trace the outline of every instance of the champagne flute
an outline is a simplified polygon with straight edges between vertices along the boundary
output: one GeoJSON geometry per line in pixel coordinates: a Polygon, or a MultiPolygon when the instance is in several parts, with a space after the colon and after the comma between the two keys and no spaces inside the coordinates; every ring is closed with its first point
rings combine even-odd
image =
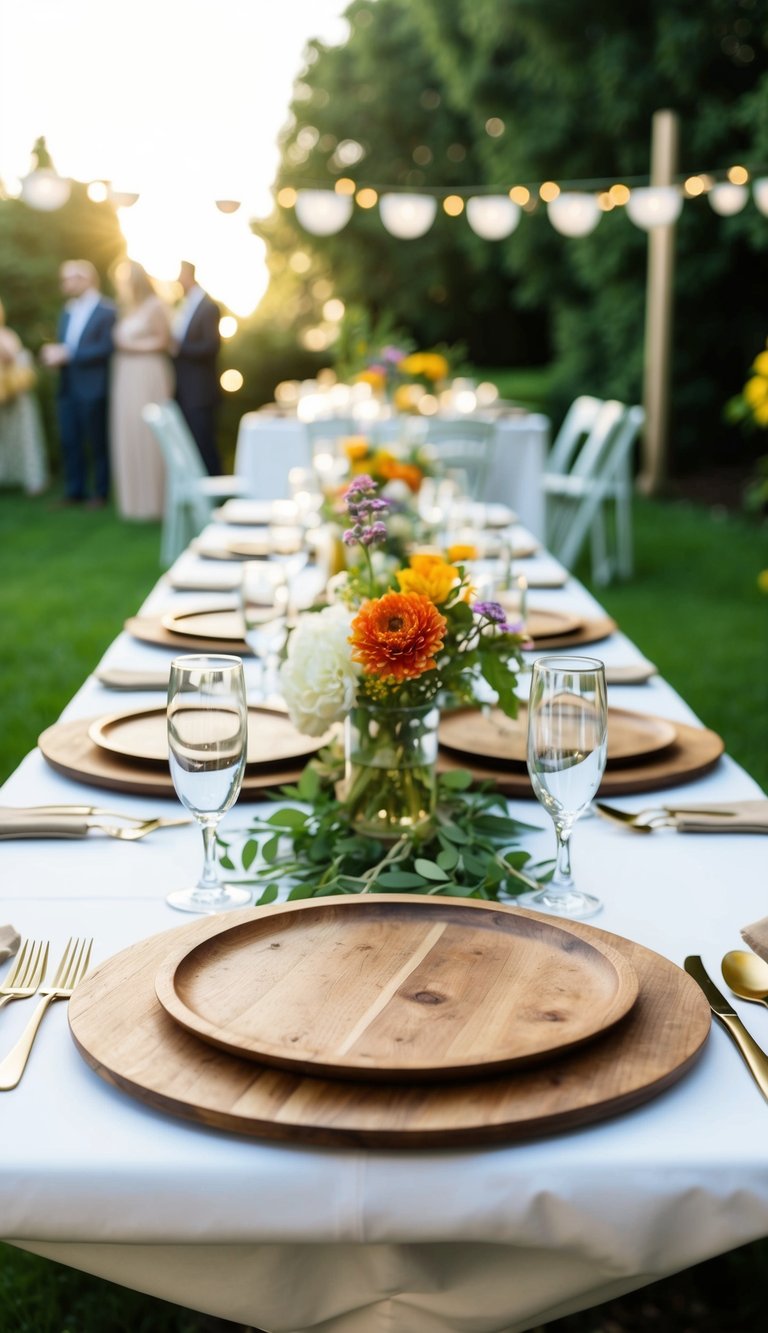
{"type": "Polygon", "coordinates": [[[247,709],[242,661],[234,656],[192,655],[176,658],[171,662],[167,714],[170,771],[177,796],[202,827],[204,847],[204,867],[197,887],[170,892],[166,901],[180,911],[212,913],[250,904],[251,892],[243,887],[221,884],[216,859],[216,832],[221,817],[234,804],[241,787],[247,752],[247,709]]]}
{"type": "Polygon", "coordinates": [[[590,917],[602,908],[599,899],[576,888],[571,873],[570,839],[574,823],[589,806],[600,785],[607,757],[607,708],[604,664],[597,659],[576,657],[546,657],[534,662],[528,714],[527,765],[535,795],[553,819],[557,841],[557,859],[552,881],[542,889],[519,897],[519,903],[537,910],[575,918],[590,917]]]}
{"type": "Polygon", "coordinates": [[[268,668],[270,659],[278,653],[285,642],[290,596],[290,587],[285,567],[279,561],[247,561],[243,566],[240,590],[240,601],[244,626],[244,638],[257,660],[260,670],[259,696],[266,700],[268,693],[268,668]]]}

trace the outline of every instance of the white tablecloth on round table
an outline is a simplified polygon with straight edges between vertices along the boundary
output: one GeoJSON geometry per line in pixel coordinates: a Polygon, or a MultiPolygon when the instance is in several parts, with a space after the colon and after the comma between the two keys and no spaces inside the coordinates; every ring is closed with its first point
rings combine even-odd
{"type": "MultiPolygon", "coordinates": [[[[549,420],[538,414],[501,418],[496,422],[493,457],[484,495],[480,499],[509,505],[532,533],[543,539],[545,530],[544,498],[542,484],[549,438],[549,420]]],[[[282,498],[288,495],[288,472],[293,467],[309,467],[311,462],[311,450],[306,427],[297,418],[278,418],[265,413],[252,412],[242,417],[239,427],[234,466],[235,473],[246,478],[253,496],[261,499],[282,498]]]]}
{"type": "MultiPolygon", "coordinates": [[[[614,1119],[531,1143],[454,1151],[412,1152],[320,1149],[251,1140],[189,1124],[148,1108],[102,1081],[82,1060],[68,1036],[64,1004],[47,1014],[19,1089],[0,1096],[0,1161],[2,1237],[18,1245],[170,1300],[278,1333],[508,1333],[590,1305],[768,1233],[768,1108],[725,1035],[716,1027],[699,1062],[681,1082],[645,1106],[614,1119]]],[[[686,953],[700,952],[715,979],[723,952],[740,944],[739,927],[766,913],[766,841],[757,836],[656,834],[642,839],[594,818],[586,818],[574,833],[575,874],[606,906],[595,924],[640,942],[681,964],[686,953]]],[[[148,935],[185,924],[163,901],[169,888],[196,878],[202,854],[197,829],[181,827],[127,846],[92,835],[84,842],[4,842],[0,916],[27,935],[50,937],[54,955],[73,932],[94,935],[96,961],[148,935]]],[[[4,805],[86,800],[135,813],[172,805],[77,785],[50,769],[35,750],[2,790],[4,805]]],[[[710,776],[674,791],[680,801],[752,798],[759,794],[753,781],[727,757],[710,776]]],[[[648,685],[611,689],[611,703],[691,722],[690,710],[662,679],[648,685]]],[[[161,694],[113,694],[90,677],[63,716],[86,716],[164,701],[161,694]]],[[[120,636],[105,656],[112,666],[158,667],[171,653],[120,636]]],[[[536,857],[551,854],[553,835],[539,806],[517,800],[513,812],[542,826],[527,842],[536,857]]],[[[16,1002],[0,1017],[0,1050],[13,1045],[31,1009],[16,1002]]],[[[596,607],[572,581],[561,591],[535,593],[536,605],[596,607]]],[[[611,664],[636,660],[638,651],[620,633],[593,650],[611,664]]],[[[747,1027],[768,1048],[768,1011],[736,1002],[747,1027]]],[[[195,594],[172,594],[162,582],[149,599],[151,609],[195,604],[195,594]]],[[[245,804],[226,817],[229,830],[248,824],[245,804]]],[[[639,809],[647,799],[626,797],[621,804],[639,809]]]]}

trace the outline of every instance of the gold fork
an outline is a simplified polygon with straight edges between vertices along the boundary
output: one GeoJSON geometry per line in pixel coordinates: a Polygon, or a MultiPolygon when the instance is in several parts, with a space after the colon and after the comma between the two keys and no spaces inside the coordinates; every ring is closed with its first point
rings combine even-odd
{"type": "Polygon", "coordinates": [[[13,1089],[22,1077],[36,1034],[46,1010],[53,1001],[70,997],[75,987],[83,978],[89,965],[93,940],[69,939],[51,984],[41,989],[41,1000],[21,1037],[5,1059],[0,1064],[0,1091],[13,1089]]]}
{"type": "Polygon", "coordinates": [[[49,946],[47,941],[35,941],[27,939],[23,942],[11,971],[0,989],[0,1009],[14,999],[28,998],[36,993],[42,982],[47,964],[49,946]]]}

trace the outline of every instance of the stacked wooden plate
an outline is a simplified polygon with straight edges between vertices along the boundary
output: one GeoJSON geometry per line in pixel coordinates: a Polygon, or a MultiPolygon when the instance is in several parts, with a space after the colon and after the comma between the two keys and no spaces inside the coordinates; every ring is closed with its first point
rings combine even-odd
{"type": "MultiPolygon", "coordinates": [[[[616,708],[608,708],[608,755],[605,773],[599,791],[604,796],[649,791],[681,783],[703,775],[717,763],[725,748],[722,739],[714,732],[661,718],[616,708]]],[[[494,781],[505,794],[512,796],[533,796],[526,765],[527,706],[521,703],[517,718],[511,719],[496,708],[484,710],[464,709],[443,716],[439,729],[440,765],[443,770],[462,767],[470,769],[476,777],[494,781]]]]}
{"type": "MultiPolygon", "coordinates": [[[[95,786],[136,794],[175,797],[168,764],[166,707],[129,710],[97,718],[89,718],[56,724],[41,735],[38,743],[44,757],[53,768],[71,778],[95,786]]],[[[247,760],[241,795],[243,799],[260,799],[265,790],[295,780],[305,763],[330,737],[315,739],[299,733],[285,713],[271,709],[252,707],[249,711],[247,760]]]]}
{"type": "MultiPolygon", "coordinates": [[[[616,622],[604,615],[588,617],[580,613],[539,608],[534,606],[527,609],[526,628],[535,650],[566,649],[598,642],[610,636],[616,629],[616,622]]],[[[503,590],[493,595],[514,622],[519,617],[519,593],[503,590]]]]}
{"type": "Polygon", "coordinates": [[[311,900],[205,918],[133,946],[95,969],[77,990],[69,1007],[71,1030],[83,1056],[102,1077],[153,1106],[188,1119],[250,1135],[324,1144],[365,1144],[375,1147],[442,1147],[527,1138],[573,1127],[637,1106],[677,1080],[694,1063],[710,1028],[709,1007],[698,986],[678,967],[637,944],[589,927],[489,903],[390,895],[311,900]]]}

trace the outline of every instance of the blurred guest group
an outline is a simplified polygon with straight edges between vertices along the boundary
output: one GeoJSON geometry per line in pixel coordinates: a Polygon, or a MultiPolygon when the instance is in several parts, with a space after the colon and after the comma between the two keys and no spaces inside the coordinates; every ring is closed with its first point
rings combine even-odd
{"type": "MultiPolygon", "coordinates": [[[[111,491],[118,514],[127,519],[148,520],[162,517],[165,471],[160,447],[142,415],[147,404],[176,400],[209,473],[221,472],[216,440],[219,387],[217,361],[220,345],[220,309],[197,283],[193,264],[182,262],[178,280],[183,296],[176,308],[161,300],[143,266],[131,260],[122,261],[115,272],[116,303],[102,294],[97,269],[87,260],[70,260],[61,265],[59,279],[64,302],[54,341],[40,348],[40,363],[57,374],[56,405],[63,485],[62,506],[104,507],[111,491]]],[[[30,494],[42,493],[48,486],[48,466],[39,410],[34,391],[37,376],[34,359],[10,326],[0,303],[0,485],[21,487],[30,494]]]]}

